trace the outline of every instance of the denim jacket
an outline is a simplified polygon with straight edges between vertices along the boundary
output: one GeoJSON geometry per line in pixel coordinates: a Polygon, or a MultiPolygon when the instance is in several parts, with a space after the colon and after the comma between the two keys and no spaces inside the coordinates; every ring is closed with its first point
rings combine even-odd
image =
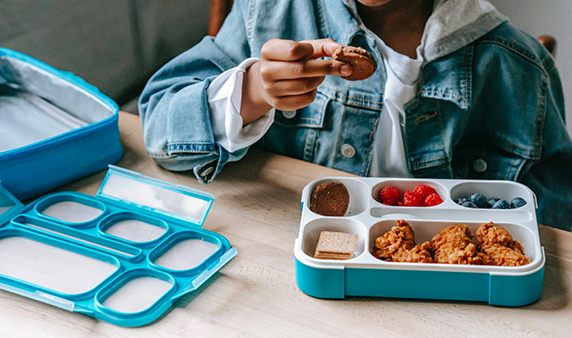
{"type": "MultiPolygon", "coordinates": [[[[220,172],[225,163],[238,160],[246,154],[247,148],[230,154],[214,141],[209,115],[206,90],[214,78],[249,57],[259,57],[262,45],[272,38],[297,40],[331,38],[344,45],[360,46],[370,51],[378,61],[378,71],[367,80],[351,82],[329,75],[319,87],[315,101],[307,107],[294,111],[276,111],[274,124],[255,147],[363,176],[367,175],[372,155],[373,139],[383,104],[385,70],[374,38],[365,33],[341,1],[319,0],[263,1],[236,0],[232,11],[216,37],[207,36],[198,44],[169,62],[152,77],[142,92],[139,103],[146,147],[150,155],[161,165],[170,170],[193,170],[200,182],[208,183],[220,172]]],[[[552,57],[536,40],[504,21],[476,40],[446,52],[424,65],[420,89],[416,97],[405,105],[406,114],[402,125],[406,160],[413,177],[510,180],[524,183],[537,194],[539,223],[571,231],[572,179],[572,143],[565,127],[563,96],[559,76],[552,57]]],[[[463,37],[456,37],[455,46],[463,37]]]]}

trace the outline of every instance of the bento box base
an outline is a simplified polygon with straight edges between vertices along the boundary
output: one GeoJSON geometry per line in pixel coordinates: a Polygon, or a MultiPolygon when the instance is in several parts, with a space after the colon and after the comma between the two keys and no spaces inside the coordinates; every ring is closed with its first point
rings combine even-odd
{"type": "Polygon", "coordinates": [[[485,302],[490,305],[514,307],[528,305],[539,299],[542,293],[544,272],[544,266],[529,275],[517,276],[496,275],[485,273],[407,270],[385,269],[335,268],[318,268],[306,265],[296,258],[296,282],[301,291],[316,298],[335,299],[342,299],[346,296],[380,297],[485,302]]]}

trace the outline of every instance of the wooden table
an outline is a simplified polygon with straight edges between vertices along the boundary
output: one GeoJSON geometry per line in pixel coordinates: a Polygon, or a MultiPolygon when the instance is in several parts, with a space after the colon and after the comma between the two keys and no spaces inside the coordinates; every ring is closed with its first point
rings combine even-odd
{"type": "MultiPolygon", "coordinates": [[[[194,337],[315,337],[326,336],[349,337],[422,336],[488,336],[519,337],[572,336],[572,306],[571,302],[572,272],[572,234],[544,226],[540,227],[542,242],[547,255],[543,296],[535,304],[518,308],[505,308],[479,303],[348,297],[344,300],[323,300],[310,297],[300,291],[295,282],[293,246],[298,234],[300,218],[300,199],[302,188],[313,179],[325,176],[351,176],[343,172],[280,156],[253,150],[240,162],[228,164],[214,182],[208,185],[201,185],[191,173],[176,173],[163,170],[145,154],[139,117],[120,112],[120,131],[125,153],[119,165],[159,179],[209,192],[215,196],[215,202],[203,227],[224,235],[238,250],[238,255],[195,292],[182,298],[160,318],[147,326],[136,328],[123,328],[77,313],[73,313],[0,290],[0,336],[5,337],[194,337]]],[[[103,176],[102,172],[57,189],[78,191],[95,196],[103,176]]]]}

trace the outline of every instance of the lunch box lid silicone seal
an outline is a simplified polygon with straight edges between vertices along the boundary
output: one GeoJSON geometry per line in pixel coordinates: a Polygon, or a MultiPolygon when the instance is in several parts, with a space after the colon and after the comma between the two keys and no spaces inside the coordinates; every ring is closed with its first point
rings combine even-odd
{"type": "MultiPolygon", "coordinates": [[[[72,312],[79,312],[121,326],[133,327],[147,324],[158,318],[180,297],[196,290],[236,255],[237,251],[224,236],[201,228],[215,198],[210,194],[159,180],[122,168],[111,165],[95,197],[75,192],[60,192],[46,195],[25,206],[0,184],[0,285],[1,289],[62,308],[72,312]],[[164,231],[153,239],[137,240],[108,230],[123,222],[131,227],[138,222],[156,226],[164,231]],[[83,209],[98,212],[91,220],[72,219],[73,213],[83,209]]],[[[138,234],[137,229],[129,234],[138,234]]]]}

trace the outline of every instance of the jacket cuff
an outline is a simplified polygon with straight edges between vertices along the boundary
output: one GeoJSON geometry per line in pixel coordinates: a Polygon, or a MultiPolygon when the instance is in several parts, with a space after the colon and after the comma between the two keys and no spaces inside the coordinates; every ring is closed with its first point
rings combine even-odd
{"type": "Polygon", "coordinates": [[[200,183],[207,184],[214,180],[215,177],[219,174],[226,163],[230,161],[237,161],[244,157],[247,152],[248,148],[243,149],[235,152],[234,153],[230,153],[224,149],[224,148],[217,144],[218,149],[217,154],[218,155],[213,161],[209,162],[203,162],[197,165],[193,168],[193,172],[200,183]]]}

